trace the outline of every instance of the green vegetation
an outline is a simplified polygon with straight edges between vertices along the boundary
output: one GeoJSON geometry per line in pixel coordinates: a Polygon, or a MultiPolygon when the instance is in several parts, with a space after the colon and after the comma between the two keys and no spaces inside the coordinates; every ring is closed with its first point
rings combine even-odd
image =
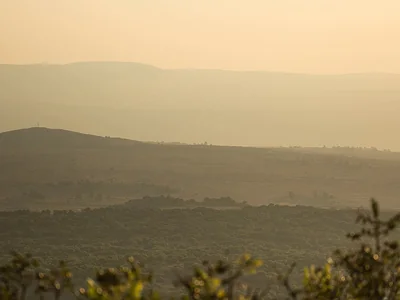
{"type": "Polygon", "coordinates": [[[0,284],[3,298],[13,300],[25,295],[31,297],[35,290],[26,286],[32,279],[40,292],[49,293],[60,299],[75,297],[67,288],[79,291],[79,286],[86,286],[78,296],[88,299],[130,299],[117,293],[128,293],[134,298],[178,297],[184,293],[192,299],[216,299],[250,294],[269,299],[289,297],[301,299],[334,299],[338,294],[347,295],[344,299],[384,299],[383,293],[388,293],[387,299],[398,299],[397,286],[398,248],[399,232],[395,230],[399,217],[390,218],[394,209],[399,208],[397,196],[400,191],[400,154],[367,149],[336,148],[327,149],[287,148],[265,149],[200,145],[176,145],[144,143],[120,139],[96,137],[66,131],[35,128],[0,134],[0,261],[1,267],[0,284]],[[378,221],[377,209],[374,205],[371,215],[359,217],[359,233],[349,238],[356,239],[366,236],[365,245],[354,247],[345,234],[354,229],[355,207],[362,206],[361,198],[372,193],[382,194],[382,218],[391,220],[385,223],[378,221]],[[127,267],[109,269],[127,259],[127,254],[134,254],[127,267]],[[290,285],[286,273],[293,262],[297,263],[290,277],[290,285]],[[85,281],[93,270],[98,270],[93,281],[85,281]],[[387,242],[385,237],[391,230],[393,242],[387,242]],[[9,263],[9,251],[17,251],[9,263]],[[349,252],[335,252],[335,249],[348,249],[349,252]],[[177,278],[178,288],[171,284],[177,278]],[[33,257],[41,257],[40,265],[33,257]],[[17,253],[32,253],[28,257],[17,253]],[[302,268],[314,264],[319,267],[302,268]],[[242,256],[245,252],[255,256],[242,256]],[[203,258],[206,263],[198,265],[203,258]],[[28,271],[28,278],[22,272],[28,271]]]}
{"type": "Polygon", "coordinates": [[[349,241],[344,240],[345,233],[352,230],[355,210],[330,210],[307,207],[284,207],[280,206],[246,207],[235,210],[218,210],[203,208],[162,210],[154,208],[139,208],[134,205],[125,205],[96,209],[87,209],[81,212],[57,211],[30,212],[24,211],[0,213],[0,227],[9,229],[1,234],[1,246],[4,251],[15,249],[22,253],[40,254],[43,258],[41,269],[32,257],[15,254],[11,263],[7,263],[7,256],[2,257],[4,263],[1,270],[2,299],[18,299],[29,292],[27,286],[33,278],[39,292],[53,293],[58,300],[63,290],[71,287],[73,273],[75,285],[82,286],[90,269],[98,270],[93,280],[88,281],[85,289],[72,289],[78,292],[78,297],[89,299],[147,299],[185,294],[191,299],[229,299],[248,296],[266,298],[283,298],[287,295],[294,299],[400,299],[398,271],[400,267],[399,236],[396,227],[400,221],[400,213],[393,216],[386,212],[379,213],[377,202],[372,201],[372,212],[360,211],[356,221],[361,225],[356,232],[348,235],[349,241]],[[299,266],[311,266],[304,271],[293,274],[294,287],[289,282],[290,273],[284,274],[295,260],[299,266]],[[125,258],[127,253],[135,253],[135,259],[129,258],[129,267],[105,269],[101,267],[117,265],[125,258]],[[186,275],[199,258],[206,259],[204,263],[196,268],[191,276],[182,275],[177,277],[175,271],[186,275]],[[258,258],[263,258],[263,262],[248,255],[243,256],[237,261],[231,261],[242,253],[251,253],[258,258]],[[155,266],[154,272],[144,273],[147,265],[155,266]],[[177,278],[178,289],[169,285],[173,278],[177,278]],[[362,241],[354,248],[351,241],[362,241]],[[52,268],[59,260],[63,260],[56,269],[52,268]],[[344,247],[347,251],[333,251],[344,247]],[[386,237],[392,233],[392,241],[386,237]],[[323,267],[313,267],[312,263],[323,267]],[[252,274],[256,267],[258,273],[252,274]],[[382,221],[381,216],[389,220],[382,221]]]}

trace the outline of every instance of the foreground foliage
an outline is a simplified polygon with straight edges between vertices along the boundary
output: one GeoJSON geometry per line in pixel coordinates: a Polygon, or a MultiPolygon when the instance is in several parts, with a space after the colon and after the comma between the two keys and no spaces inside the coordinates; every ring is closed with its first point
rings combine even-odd
{"type": "MultiPolygon", "coordinates": [[[[0,265],[9,261],[9,251],[16,250],[21,253],[30,253],[36,257],[40,257],[42,266],[48,268],[57,264],[59,260],[65,260],[74,276],[74,283],[80,286],[85,284],[87,277],[99,268],[117,266],[126,259],[126,254],[133,254],[142,267],[154,267],[154,288],[162,292],[162,296],[178,296],[179,292],[171,283],[176,273],[189,272],[200,259],[214,262],[220,260],[231,262],[244,253],[250,253],[255,257],[263,257],[264,263],[257,272],[245,278],[247,284],[255,288],[269,287],[269,298],[276,298],[284,289],[277,284],[276,279],[279,273],[283,272],[295,261],[300,267],[314,263],[318,265],[323,264],[329,254],[335,249],[348,247],[351,243],[345,238],[345,234],[354,228],[355,210],[331,210],[300,206],[295,207],[274,205],[231,209],[187,208],[160,209],[156,208],[140,208],[135,205],[128,204],[98,209],[92,209],[79,212],[67,211],[48,211],[38,212],[26,211],[0,212],[0,227],[7,230],[0,230],[0,265]]],[[[301,274],[301,268],[297,268],[292,276],[298,281],[301,274]]],[[[383,211],[383,217],[387,218],[391,215],[383,211]]]]}
{"type": "MultiPolygon", "coordinates": [[[[279,276],[279,280],[286,290],[286,298],[295,299],[380,299],[395,300],[400,299],[400,252],[398,240],[391,240],[387,237],[394,231],[400,222],[400,213],[387,220],[381,220],[378,203],[372,198],[370,212],[360,211],[356,220],[361,226],[360,231],[346,235],[350,240],[356,243],[356,247],[350,247],[346,251],[336,250],[323,266],[311,266],[304,269],[302,284],[291,285],[291,274],[295,266],[294,264],[286,274],[279,276]]],[[[111,268],[98,270],[93,280],[89,279],[85,288],[74,288],[72,281],[72,274],[63,261],[58,266],[49,270],[41,269],[39,262],[30,255],[23,255],[14,252],[12,260],[0,268],[0,298],[12,300],[27,298],[29,288],[33,287],[36,294],[42,299],[51,294],[56,299],[61,299],[62,295],[72,295],[79,299],[127,299],[160,299],[160,295],[153,287],[153,273],[144,273],[139,263],[132,256],[128,260],[129,265],[118,268],[111,268]]],[[[262,264],[261,260],[256,259],[249,255],[243,255],[239,260],[231,263],[222,260],[212,263],[205,261],[201,267],[196,267],[191,275],[177,275],[176,286],[181,292],[184,299],[261,299],[266,297],[268,290],[253,290],[242,280],[246,274],[255,273],[262,264]]]]}

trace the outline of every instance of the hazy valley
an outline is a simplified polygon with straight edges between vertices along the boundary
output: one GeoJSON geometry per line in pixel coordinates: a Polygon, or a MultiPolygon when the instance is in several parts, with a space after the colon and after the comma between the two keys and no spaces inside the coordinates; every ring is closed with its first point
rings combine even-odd
{"type": "Polygon", "coordinates": [[[188,70],[160,69],[152,66],[133,63],[87,62],[63,65],[0,65],[0,131],[36,126],[38,122],[43,127],[60,128],[99,135],[120,136],[134,140],[198,143],[207,142],[213,144],[247,146],[351,146],[376,147],[384,149],[400,150],[395,131],[400,125],[399,119],[400,75],[377,73],[366,74],[314,75],[252,71],[188,70]]]}

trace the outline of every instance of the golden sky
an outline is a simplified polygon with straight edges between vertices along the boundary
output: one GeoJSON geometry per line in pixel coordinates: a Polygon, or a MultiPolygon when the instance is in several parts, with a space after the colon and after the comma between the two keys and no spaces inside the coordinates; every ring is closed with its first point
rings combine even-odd
{"type": "Polygon", "coordinates": [[[181,0],[0,0],[0,63],[66,63],[80,61],[131,61],[151,64],[165,68],[207,68],[322,73],[383,72],[400,73],[400,0],[181,0]]]}

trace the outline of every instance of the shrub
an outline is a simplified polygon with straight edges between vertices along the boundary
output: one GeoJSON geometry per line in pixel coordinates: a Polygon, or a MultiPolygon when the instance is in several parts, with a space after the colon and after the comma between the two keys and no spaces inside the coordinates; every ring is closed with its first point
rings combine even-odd
{"type": "MultiPolygon", "coordinates": [[[[389,234],[395,230],[400,221],[400,213],[385,221],[380,219],[378,203],[372,198],[371,203],[371,211],[367,212],[360,211],[356,221],[362,228],[357,232],[348,234],[348,238],[357,243],[356,247],[344,251],[336,250],[324,266],[311,266],[304,269],[302,283],[293,286],[289,280],[295,265],[291,266],[286,274],[280,275],[278,279],[286,290],[288,299],[349,299],[395,300],[400,299],[400,254],[398,241],[389,239],[389,234]]],[[[42,299],[47,295],[52,295],[56,300],[66,293],[72,293],[77,299],[129,300],[143,299],[150,300],[160,299],[160,294],[152,288],[152,273],[145,273],[132,256],[128,260],[129,266],[99,270],[93,280],[89,279],[85,288],[74,289],[72,282],[72,274],[63,261],[52,270],[42,270],[38,261],[28,254],[13,253],[11,261],[0,267],[0,299],[8,300],[27,299],[28,289],[33,287],[36,294],[42,299]]],[[[204,262],[201,267],[194,268],[193,273],[187,276],[177,275],[176,287],[182,289],[182,298],[190,300],[244,299],[261,299],[266,297],[268,290],[256,291],[247,287],[241,280],[244,275],[255,272],[263,262],[248,255],[243,255],[238,261],[230,263],[221,260],[214,263],[204,262]]]]}

